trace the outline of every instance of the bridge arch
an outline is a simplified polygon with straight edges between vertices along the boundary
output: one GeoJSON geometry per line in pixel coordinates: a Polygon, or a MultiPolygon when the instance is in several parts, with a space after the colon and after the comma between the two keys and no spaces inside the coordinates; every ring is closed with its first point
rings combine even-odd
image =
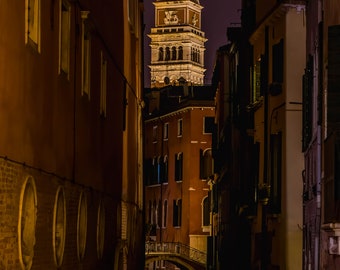
{"type": "Polygon", "coordinates": [[[195,268],[183,259],[181,257],[170,255],[159,255],[157,256],[147,257],[145,261],[145,265],[147,265],[153,262],[158,261],[167,261],[176,263],[181,265],[185,267],[189,270],[196,270],[196,268],[195,268]]]}
{"type": "Polygon", "coordinates": [[[206,262],[206,253],[181,243],[177,242],[176,243],[170,242],[146,242],[145,253],[145,266],[153,262],[158,261],[166,261],[174,263],[182,266],[189,270],[205,270],[206,262]]]}

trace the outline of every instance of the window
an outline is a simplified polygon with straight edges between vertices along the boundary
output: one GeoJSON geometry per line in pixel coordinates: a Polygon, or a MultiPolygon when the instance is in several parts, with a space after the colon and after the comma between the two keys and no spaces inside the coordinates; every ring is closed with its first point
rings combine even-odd
{"type": "Polygon", "coordinates": [[[177,129],[177,136],[180,137],[182,136],[183,132],[183,120],[181,119],[178,120],[177,129]]]}
{"type": "Polygon", "coordinates": [[[164,57],[164,51],[162,47],[160,48],[159,49],[159,56],[158,60],[161,61],[163,61],[164,57]]]}
{"type": "Polygon", "coordinates": [[[179,227],[181,226],[182,208],[182,200],[180,199],[178,199],[173,201],[173,226],[175,227],[179,227]]]}
{"type": "Polygon", "coordinates": [[[183,175],[183,153],[181,152],[176,154],[175,155],[175,181],[182,181],[183,175]]]}
{"type": "Polygon", "coordinates": [[[252,70],[253,74],[252,75],[252,83],[253,81],[251,97],[252,98],[251,102],[255,102],[260,99],[261,93],[261,64],[262,66],[261,58],[259,58],[256,62],[252,70]]]}
{"type": "Polygon", "coordinates": [[[271,162],[270,167],[271,175],[270,173],[271,179],[271,192],[270,205],[270,209],[272,213],[281,213],[281,169],[282,163],[281,165],[282,159],[282,135],[280,131],[278,134],[271,134],[270,139],[270,158],[271,162]]]}
{"type": "Polygon", "coordinates": [[[206,134],[212,134],[214,130],[215,125],[214,120],[215,120],[214,117],[204,117],[203,128],[203,133],[206,134]]]}
{"type": "Polygon", "coordinates": [[[183,47],[181,46],[179,46],[178,51],[178,60],[183,60],[183,47]]]}
{"type": "Polygon", "coordinates": [[[134,0],[129,0],[128,3],[128,20],[130,24],[131,31],[134,33],[136,33],[136,22],[137,8],[136,6],[138,2],[134,0]]]}
{"type": "Polygon", "coordinates": [[[162,202],[163,201],[159,200],[157,210],[157,227],[160,228],[162,227],[162,217],[163,219],[162,214],[162,202]]]}
{"type": "Polygon", "coordinates": [[[163,183],[167,183],[168,181],[168,157],[166,154],[163,159],[163,163],[161,165],[161,182],[163,183]]]}
{"type": "Polygon", "coordinates": [[[165,60],[165,61],[169,61],[170,59],[170,48],[168,47],[166,47],[165,60]]]}
{"type": "Polygon", "coordinates": [[[202,222],[203,227],[206,227],[210,225],[210,203],[209,196],[207,196],[203,199],[202,206],[202,222]]]}
{"type": "Polygon", "coordinates": [[[168,135],[169,127],[169,123],[165,123],[163,129],[163,140],[168,140],[168,135]]]}
{"type": "Polygon", "coordinates": [[[328,27],[328,68],[327,79],[328,83],[327,92],[327,98],[326,114],[325,116],[327,120],[327,134],[330,134],[333,130],[333,128],[338,129],[340,121],[340,87],[339,89],[340,81],[340,76],[339,61],[340,53],[339,49],[340,43],[340,25],[334,25],[328,27]]]}
{"type": "Polygon", "coordinates": [[[158,158],[156,157],[154,157],[152,161],[152,184],[158,184],[158,158]]]}
{"type": "Polygon", "coordinates": [[[80,195],[78,209],[77,230],[77,250],[78,258],[81,262],[83,260],[85,253],[86,244],[87,232],[87,200],[85,192],[82,192],[80,195]]]}
{"type": "Polygon", "coordinates": [[[200,149],[200,179],[204,179],[206,180],[213,176],[213,167],[212,150],[210,149],[206,149],[204,150],[200,149]]]}
{"type": "Polygon", "coordinates": [[[177,56],[177,51],[176,47],[172,47],[172,58],[170,59],[175,60],[176,60],[177,56]]]}
{"type": "Polygon", "coordinates": [[[26,20],[26,25],[25,42],[30,44],[37,49],[38,52],[40,52],[40,0],[26,0],[26,10],[25,14],[26,20]]]}
{"type": "Polygon", "coordinates": [[[332,132],[327,138],[324,143],[324,148],[325,156],[327,156],[327,163],[325,163],[324,176],[324,194],[323,196],[325,201],[324,206],[324,222],[327,223],[333,222],[340,219],[340,212],[337,210],[340,209],[340,132],[332,132]]]}
{"type": "Polygon", "coordinates": [[[57,267],[60,267],[62,263],[63,259],[64,249],[65,245],[66,227],[66,208],[64,191],[62,187],[59,187],[57,191],[56,197],[55,200],[53,220],[53,236],[52,238],[53,242],[54,260],[57,267]]]}
{"type": "Polygon", "coordinates": [[[30,270],[32,265],[34,253],[34,248],[36,241],[35,234],[36,230],[37,210],[37,199],[35,183],[33,177],[28,177],[25,182],[21,191],[20,198],[20,205],[21,205],[19,214],[18,229],[19,258],[22,268],[26,270],[30,270]]]}
{"type": "Polygon", "coordinates": [[[86,94],[89,99],[90,95],[90,57],[91,47],[90,32],[88,28],[88,26],[86,22],[89,12],[87,11],[83,11],[81,12],[82,22],[82,82],[81,80],[82,84],[81,83],[82,89],[82,95],[86,94]]]}
{"type": "Polygon", "coordinates": [[[59,73],[63,72],[68,75],[69,75],[70,60],[70,13],[71,15],[70,9],[70,5],[67,1],[63,0],[60,0],[59,23],[59,73]]]}
{"type": "Polygon", "coordinates": [[[107,87],[107,61],[103,55],[103,52],[101,52],[101,74],[100,99],[100,114],[105,117],[106,115],[106,105],[107,87]]]}
{"type": "Polygon", "coordinates": [[[156,125],[157,126],[153,126],[153,134],[152,132],[153,143],[157,143],[158,135],[158,126],[156,125]]]}
{"type": "Polygon", "coordinates": [[[161,184],[162,182],[162,171],[163,163],[163,159],[160,155],[157,160],[157,184],[161,184]]]}
{"type": "Polygon", "coordinates": [[[167,227],[167,223],[168,207],[168,201],[166,200],[164,200],[163,211],[163,228],[166,228],[167,227]]]}
{"type": "Polygon", "coordinates": [[[310,54],[308,58],[307,67],[305,68],[305,72],[303,76],[303,124],[302,128],[303,132],[302,145],[302,149],[304,152],[307,148],[312,138],[313,111],[313,58],[310,54]]]}

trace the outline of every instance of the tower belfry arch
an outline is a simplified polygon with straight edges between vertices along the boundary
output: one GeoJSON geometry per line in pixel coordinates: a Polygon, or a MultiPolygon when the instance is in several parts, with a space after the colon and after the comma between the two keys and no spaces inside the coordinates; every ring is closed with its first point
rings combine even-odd
{"type": "Polygon", "coordinates": [[[151,29],[151,33],[148,34],[151,40],[150,46],[151,48],[151,61],[149,66],[151,74],[151,87],[161,87],[169,84],[178,85],[184,82],[190,85],[203,85],[204,81],[204,71],[205,73],[204,62],[205,42],[207,41],[205,34],[201,29],[201,12],[203,8],[200,4],[199,0],[168,1],[160,0],[154,0],[155,12],[155,26],[151,29]]]}

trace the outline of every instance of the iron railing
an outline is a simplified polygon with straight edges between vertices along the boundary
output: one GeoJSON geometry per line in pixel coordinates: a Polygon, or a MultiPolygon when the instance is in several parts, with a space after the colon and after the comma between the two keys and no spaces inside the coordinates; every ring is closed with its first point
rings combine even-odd
{"type": "Polygon", "coordinates": [[[160,242],[148,241],[147,243],[146,241],[145,251],[146,255],[148,254],[152,255],[159,254],[159,255],[164,254],[172,254],[178,256],[180,256],[186,259],[194,261],[205,265],[206,263],[206,253],[179,242],[160,242]]]}

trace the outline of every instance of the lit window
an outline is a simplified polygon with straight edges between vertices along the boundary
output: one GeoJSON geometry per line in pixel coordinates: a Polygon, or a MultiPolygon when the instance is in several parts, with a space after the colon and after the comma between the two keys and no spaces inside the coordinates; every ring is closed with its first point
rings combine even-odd
{"type": "Polygon", "coordinates": [[[89,99],[90,95],[90,57],[91,47],[90,32],[87,25],[86,21],[88,17],[89,12],[87,11],[83,11],[81,12],[82,20],[82,85],[81,83],[82,89],[82,95],[86,94],[89,99]]]}
{"type": "Polygon", "coordinates": [[[106,115],[106,105],[107,87],[107,60],[104,58],[103,53],[102,51],[101,53],[101,74],[100,99],[100,114],[105,117],[106,115]]]}
{"type": "Polygon", "coordinates": [[[60,41],[59,48],[59,74],[61,71],[68,75],[69,74],[70,58],[70,13],[71,15],[70,9],[70,5],[67,1],[63,0],[60,0],[59,28],[59,43],[60,41]]]}
{"type": "Polygon", "coordinates": [[[26,10],[25,14],[26,18],[26,28],[25,41],[30,44],[38,50],[36,51],[40,51],[40,0],[27,0],[25,1],[26,5],[26,10]]]}

